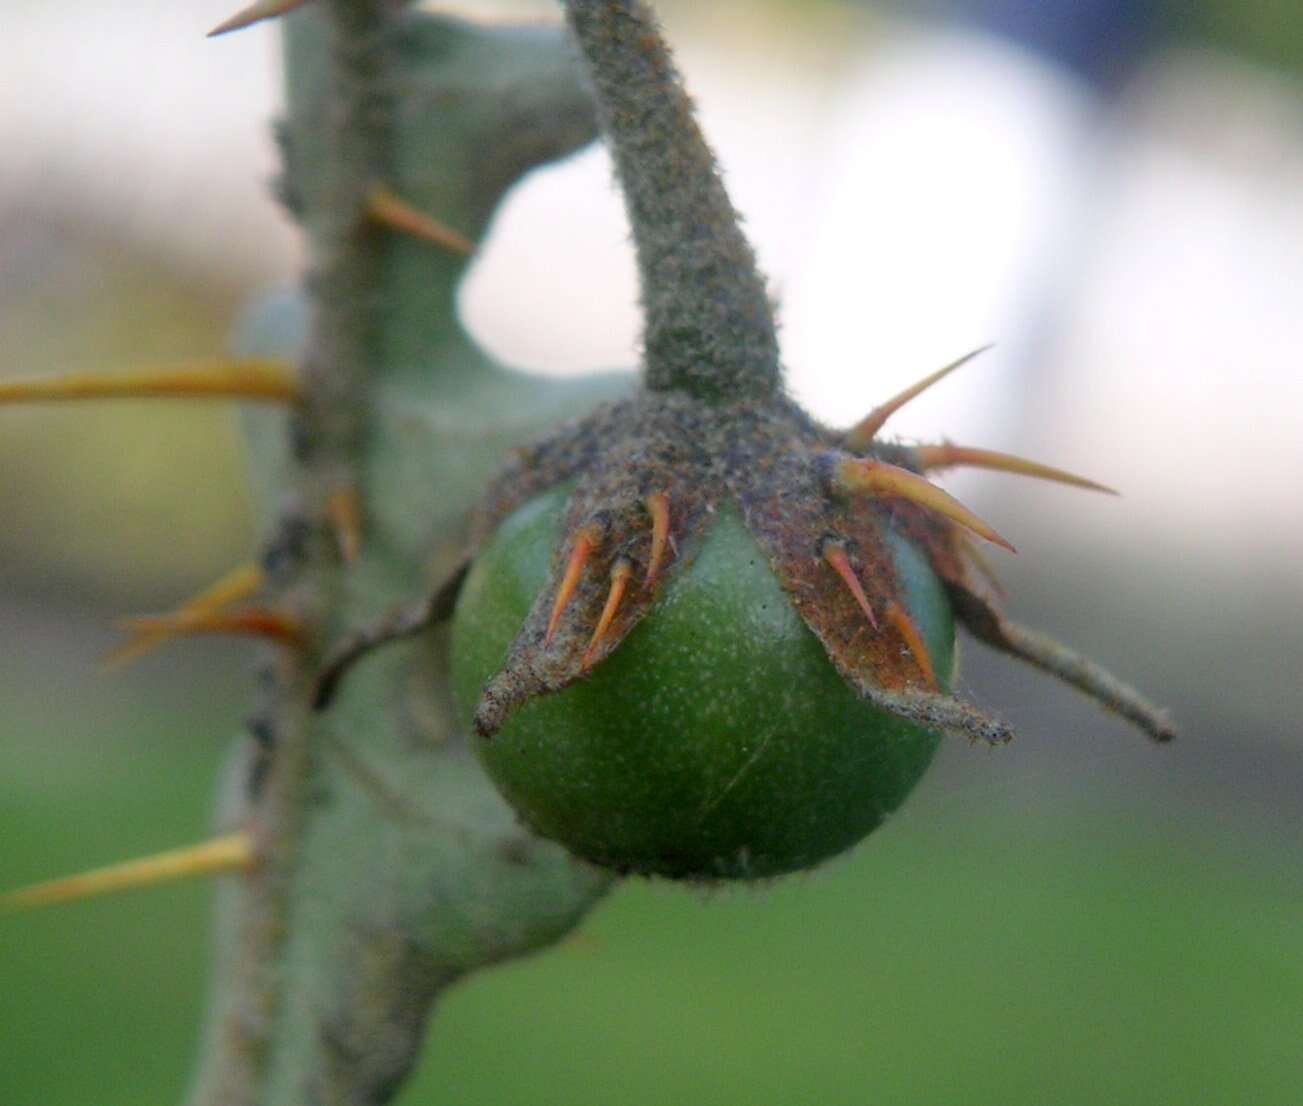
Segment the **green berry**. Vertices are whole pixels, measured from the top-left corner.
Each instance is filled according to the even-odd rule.
[[[818,640],[799,616],[734,508],[721,507],[692,562],[665,582],[651,609],[618,647],[583,680],[522,704],[491,738],[474,737],[484,768],[527,825],[586,859],[617,870],[692,879],[761,878],[809,867],[858,843],[897,808],[925,772],[938,743],[937,733],[866,703],[836,671]],[[452,682],[458,709],[468,730],[484,685],[502,664],[536,597],[547,587],[569,489],[557,489],[529,501],[503,521],[476,560],[459,599],[453,625]],[[923,554],[897,535],[887,535],[903,593],[944,685],[954,669],[954,626],[946,595]]]

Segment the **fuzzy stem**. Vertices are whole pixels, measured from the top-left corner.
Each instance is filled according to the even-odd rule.
[[[385,176],[394,159],[392,148],[394,103],[387,77],[389,35],[387,25],[398,14],[393,0],[335,0],[325,5],[330,27],[331,111],[323,117],[326,174],[315,184],[305,220],[313,251],[311,284],[315,301],[328,309],[316,311],[304,361],[305,398],[295,433],[296,450],[314,507],[320,504],[322,470],[335,470],[327,481],[335,487],[352,478],[348,470],[358,452],[366,379],[376,360],[380,316],[376,294],[386,236],[367,216],[368,201],[375,182]]]
[[[376,176],[390,160],[391,113],[386,80],[388,28],[397,11],[387,0],[332,0],[292,19],[324,19],[331,50],[328,128],[319,138],[328,151],[305,220],[312,251],[313,324],[301,366],[304,394],[291,427],[296,464],[290,470],[289,508],[281,519],[269,558],[275,565],[271,583],[281,605],[326,633],[340,593],[341,567],[326,536],[328,505],[334,492],[356,480],[369,374],[373,368],[377,329],[376,285],[384,241],[365,216],[368,193]],[[230,922],[232,943],[225,970],[232,975],[225,1010],[214,1011],[213,1041],[194,1101],[235,1106],[262,1102],[277,1022],[285,1002],[283,950],[293,928],[291,904],[304,824],[305,791],[320,753],[312,739],[310,696],[314,679],[311,653],[286,653],[266,669],[260,725],[275,736],[275,754],[266,763],[248,819],[259,864],[247,882]]]
[[[377,183],[478,241],[504,193],[524,172],[592,140],[596,126],[558,28],[483,27],[381,0],[323,0],[286,19],[287,116],[281,130],[285,164],[282,194],[310,240],[309,332],[303,337],[298,309],[251,341],[261,355],[291,356],[303,365],[304,396],[287,444],[279,416],[246,413],[259,481],[282,504],[263,563],[272,595],[310,630],[308,647],[274,658],[223,804],[222,829],[250,832],[259,862],[251,875],[222,889],[215,984],[191,1106],[377,1106],[390,1100],[414,1065],[434,1003],[444,988],[467,973],[550,944],[569,931],[612,881],[525,832],[483,774],[456,719],[447,682],[447,628],[367,658],[327,712],[314,713],[308,700],[319,675],[319,651],[445,574],[462,556],[466,515],[509,446],[610,396],[619,382],[531,380],[505,372],[477,349],[455,320],[452,294],[468,259],[365,218]],[[360,539],[351,562],[342,558],[328,519],[343,490],[360,505]]]
[[[653,14],[641,0],[566,0],[567,18],[584,56],[599,106],[599,117],[620,177],[636,246],[645,319],[645,378],[648,389],[681,391],[712,401],[771,395],[781,386],[776,330],[764,280],[723,185],[714,158],[694,118],[693,109]]]

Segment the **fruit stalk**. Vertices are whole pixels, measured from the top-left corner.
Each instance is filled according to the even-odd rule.
[[[1138,692],[1064,646],[1010,623],[971,577],[964,551],[973,534],[1015,552],[1000,533],[922,475],[926,468],[970,463],[1106,491],[1103,486],[1019,457],[966,447],[904,447],[878,434],[893,411],[964,363],[962,358],[882,405],[847,433],[820,426],[783,393],[771,313],[756,265],[650,10],[638,0],[568,0],[567,15],[586,62],[634,231],[646,321],[643,390],[515,451],[483,498],[473,530],[470,568],[453,612],[453,690],[486,769],[528,825],[596,864],[618,871],[690,879],[755,879],[807,868],[861,841],[895,809],[922,776],[942,735],[1001,745],[1013,736],[1009,725],[950,693],[955,613],[982,639],[1067,681],[1160,740],[1171,738],[1171,723]],[[734,606],[720,603],[748,567],[759,568]],[[797,704],[785,689],[817,687],[816,701]],[[784,689],[755,716],[748,714],[767,688]]]
[[[644,316],[645,384],[652,391],[677,390],[714,402],[767,397],[779,390],[781,378],[777,336],[766,285],[723,184],[715,160],[698,127],[691,104],[650,9],[639,0],[567,0],[567,18],[579,44],[595,94],[600,119],[623,192],[636,245]]]

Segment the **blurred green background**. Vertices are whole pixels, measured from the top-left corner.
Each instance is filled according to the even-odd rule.
[[[981,482],[966,497],[1018,539],[1023,557],[1003,571],[1017,616],[1080,644],[1173,707],[1186,732],[1173,748],[1157,750],[1059,688],[968,648],[965,688],[1019,725],[1021,741],[999,752],[946,745],[933,772],[896,820],[848,858],[773,886],[708,892],[637,883],[621,887],[561,949],[476,977],[446,997],[406,1106],[870,1103],[1293,1106],[1303,1099],[1303,601],[1296,502],[1227,538],[1195,502],[1146,531],[1156,508],[1143,495],[1107,507]],[[258,534],[233,413],[219,404],[123,404],[0,411],[0,888],[201,839],[221,763],[250,698],[247,650],[227,642],[187,642],[114,677],[96,670],[117,616],[166,607],[254,552]],[[117,149],[90,145],[82,163],[61,117],[13,103],[0,110],[0,137],[28,134],[0,175],[0,373],[164,363],[219,353],[242,302],[295,269],[294,239],[261,191],[272,158],[263,125],[274,82],[269,35],[242,57],[241,102],[206,126],[165,119],[161,81],[197,111],[218,84],[160,46],[153,96],[123,111],[150,120],[153,145],[116,131],[140,187],[112,179]],[[7,1106],[177,1103],[187,1079],[204,998],[209,891],[194,884],[0,920],[0,1102]],[[1266,73],[1283,124],[1269,132],[1231,93],[1209,128],[1253,148],[1301,208],[1303,15],[1295,4],[1195,4],[1171,37],[1215,53],[1258,90]],[[700,53],[728,49],[713,22],[743,21],[748,41],[786,35],[804,6],[726,4],[694,25],[687,5],[666,5]],[[1284,333],[1270,333],[1210,388],[1205,422],[1184,429],[1202,442],[1235,429],[1239,374],[1267,361],[1285,375],[1296,352]],[[227,14],[216,2],[179,13],[145,3],[128,29],[170,44]],[[41,43],[49,5],[27,3],[0,18]],[[126,43],[114,23],[97,39],[69,6],[68,41]],[[856,50],[845,11],[825,6],[843,55]],[[1107,461],[1136,447],[1099,435],[1089,443]],[[1252,428],[1227,451],[1257,463]],[[47,101],[57,106],[63,63],[51,64]],[[1155,455],[1186,448],[1179,438],[1144,444]],[[1190,482],[1210,479],[1216,464],[1190,462]],[[1022,438],[1071,441],[1068,425]],[[230,161],[231,189],[203,158]],[[1296,304],[1301,285],[1279,284],[1274,294]],[[1269,418],[1268,393],[1243,418]],[[99,158],[101,176],[74,170]],[[1284,413],[1302,437],[1303,413]]]

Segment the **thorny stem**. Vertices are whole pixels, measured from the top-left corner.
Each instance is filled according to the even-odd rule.
[[[316,307],[301,370],[305,393],[290,427],[295,458],[289,500],[268,558],[272,586],[285,606],[322,632],[339,590],[341,566],[325,531],[330,494],[354,483],[363,433],[364,398],[376,344],[376,290],[383,239],[364,216],[369,189],[391,159],[392,107],[386,79],[388,26],[398,10],[389,0],[333,0],[300,17],[327,20],[331,52],[328,129],[319,139],[330,154],[304,213],[312,255],[309,285]],[[258,863],[244,887],[233,923],[235,949],[228,961],[230,999],[226,1010],[217,1012],[206,1078],[201,1078],[196,1106],[251,1106],[262,1099],[274,1025],[283,1001],[282,950],[291,928],[290,899],[304,816],[305,792],[315,752],[310,741],[312,655],[286,652],[268,670],[264,690],[266,705],[258,722],[276,742],[248,813]]]
[[[399,10],[392,0],[333,0],[325,6],[331,26],[331,110],[323,118],[329,130],[321,139],[331,154],[326,162],[327,174],[313,186],[313,198],[305,213],[313,254],[311,289],[317,304],[329,304],[329,310],[316,310],[304,362],[305,400],[294,431],[296,450],[314,507],[321,488],[320,474],[326,470],[335,487],[349,484],[362,430],[360,398],[375,358],[378,335],[377,289],[384,235],[366,216],[371,190],[392,164],[393,100],[387,75],[387,23]]]
[[[322,650],[443,574],[461,559],[467,514],[509,446],[628,388],[612,378],[554,383],[507,373],[478,350],[455,320],[452,295],[468,259],[365,217],[378,185],[478,241],[506,190],[526,171],[592,141],[595,121],[561,37],[555,28],[486,27],[414,10],[393,0],[320,0],[285,20],[287,89],[282,196],[310,239],[309,334],[285,319],[254,346],[301,361],[305,395],[291,424],[288,458],[280,425],[246,415],[256,472],[285,499],[262,567],[278,607],[308,628],[308,645],[267,665],[260,703],[223,803],[222,831],[249,830],[258,853],[253,873],[221,893],[214,995],[190,1106],[375,1106],[390,1100],[416,1061],[431,1009],[445,986],[471,971],[552,944],[572,928],[610,884],[611,876],[579,865],[562,848],[528,836],[479,768],[455,717],[446,680],[448,635],[445,627],[367,661],[327,713],[310,710]],[[355,492],[363,528],[354,561],[345,563],[329,526],[330,507]]]
[[[645,322],[645,382],[650,390],[678,390],[712,401],[768,396],[780,388],[779,350],[771,306],[753,251],[743,233],[653,14],[642,0],[566,0],[567,18],[583,53],[599,107],[599,116],[621,181],[636,244]]]

